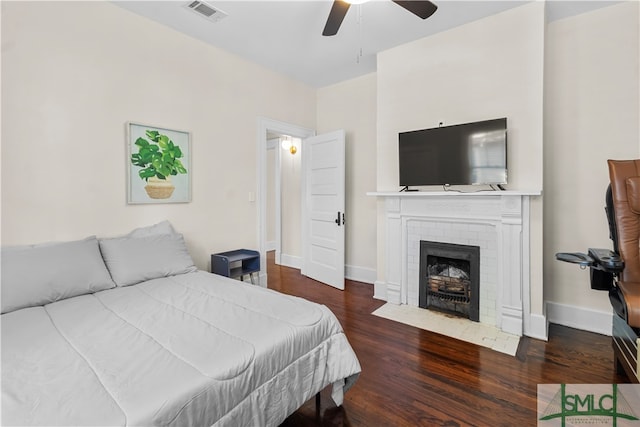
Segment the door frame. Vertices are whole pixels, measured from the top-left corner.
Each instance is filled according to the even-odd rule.
[[[269,245],[270,241],[265,234],[265,253],[269,250],[275,250],[275,263],[280,265],[281,241],[281,171],[281,158],[282,154],[280,149],[281,145],[281,138],[275,139],[267,139],[267,154],[272,150],[274,150],[274,171],[266,170],[267,175],[272,172],[274,173],[273,181],[274,185],[274,211],[275,231],[274,230],[275,249]],[[266,194],[271,190],[266,187],[265,198],[265,206],[267,199]],[[265,223],[265,230],[267,230],[270,226],[266,220]]]
[[[263,117],[258,117],[257,132],[257,169],[256,198],[257,220],[257,243],[260,254],[260,267],[259,282],[261,286],[267,287],[268,281],[266,269],[266,251],[267,247],[266,228],[267,230],[266,209],[267,179],[267,133],[271,132],[279,134],[288,135],[303,140],[316,134],[316,130]],[[278,187],[276,189],[276,238],[277,242],[281,242],[281,211],[278,205],[281,198]],[[281,156],[281,151],[277,147],[278,151],[277,158]]]

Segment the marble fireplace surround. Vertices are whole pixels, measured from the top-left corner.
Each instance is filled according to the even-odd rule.
[[[505,332],[522,336],[530,307],[529,197],[541,194],[537,192],[505,191],[457,192],[452,191],[440,192],[421,191],[417,192],[384,192],[366,193],[371,196],[381,197],[385,199],[386,263],[386,280],[375,282],[374,297],[391,303],[418,306],[419,296],[418,284],[419,280],[420,240],[480,246],[480,323],[493,325]]]

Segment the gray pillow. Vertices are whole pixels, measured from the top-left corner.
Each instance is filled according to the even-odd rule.
[[[100,240],[100,246],[106,265],[113,279],[118,286],[129,286],[147,280],[192,272],[197,270],[188,252],[182,234],[157,234],[139,238],[123,237]]]
[[[137,228],[128,233],[125,237],[133,237],[138,238],[161,234],[175,234],[175,231],[169,221],[165,220],[161,222],[150,226]]]
[[[44,305],[59,300],[112,288],[115,286],[108,272],[100,253],[98,242],[94,235],[86,239],[77,241],[24,246],[6,247],[1,250],[2,283],[1,296],[1,313],[7,313],[21,308]]]

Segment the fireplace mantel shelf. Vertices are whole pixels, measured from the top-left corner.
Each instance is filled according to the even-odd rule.
[[[489,190],[473,191],[462,191],[450,190],[448,191],[425,191],[381,192],[367,192],[366,196],[385,197],[440,197],[444,196],[451,197],[480,196],[484,197],[489,196],[537,196],[541,195],[541,190],[499,190],[493,191]]]

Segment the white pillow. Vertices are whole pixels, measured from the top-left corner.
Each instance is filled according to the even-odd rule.
[[[100,247],[104,260],[111,275],[117,286],[129,286],[147,280],[192,272],[197,270],[187,249],[182,234],[175,233],[173,234],[156,234],[138,238],[129,236],[100,240]]]
[[[59,300],[112,288],[116,286],[111,278],[100,253],[98,242],[94,235],[83,240],[76,241],[24,246],[6,247],[1,249],[2,275],[1,296],[2,294],[1,313],[7,313],[21,308],[44,305]]]

